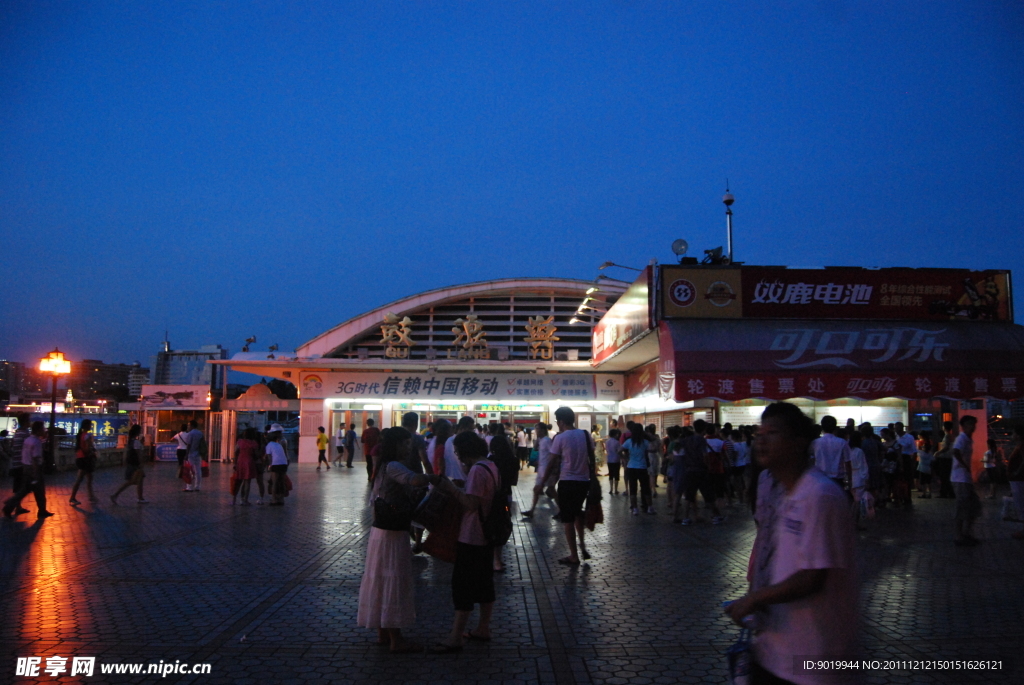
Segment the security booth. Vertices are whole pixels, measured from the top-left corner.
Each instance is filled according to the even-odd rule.
[[[143,385],[141,398],[138,404],[145,443],[154,446],[155,459],[159,461],[176,461],[176,444],[174,436],[194,419],[210,443],[211,393],[209,385]]]
[[[221,399],[220,404],[221,437],[219,441],[221,448],[215,457],[225,461],[233,460],[236,442],[247,428],[254,428],[262,434],[267,425],[276,423],[284,428],[282,439],[289,454],[297,454],[298,440],[299,413],[300,405],[299,400],[283,399],[274,394],[266,384],[258,383],[248,388],[245,393],[235,399]]]

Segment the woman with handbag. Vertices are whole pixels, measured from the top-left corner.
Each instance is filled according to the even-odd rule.
[[[373,521],[368,541],[364,572],[359,593],[357,625],[378,631],[378,645],[389,645],[392,653],[405,653],[421,651],[422,647],[406,641],[400,632],[415,622],[415,602],[409,531],[412,514],[425,486],[440,482],[440,476],[414,473],[405,464],[412,451],[412,436],[405,428],[393,428],[383,432],[379,448],[371,498]]]
[[[76,458],[77,476],[73,486],[69,502],[73,505],[81,504],[76,496],[83,479],[85,479],[90,502],[96,502],[98,498],[94,495],[93,486],[93,473],[96,467],[97,457],[92,435],[93,422],[87,419],[82,421],[76,439]]]
[[[117,497],[126,489],[133,485],[137,486],[137,503],[148,503],[143,494],[143,483],[145,475],[141,462],[141,456],[143,449],[143,443],[140,439],[142,429],[139,424],[134,424],[130,429],[128,436],[125,460],[125,482],[110,498],[113,504],[118,504]]]
[[[232,506],[236,503],[237,495],[241,493],[243,505],[250,505],[249,496],[252,479],[260,475],[262,459],[258,459],[259,451],[259,438],[258,431],[251,426],[244,431],[243,438],[237,441],[235,451],[235,463],[233,476],[234,484],[232,488]],[[261,504],[264,492],[262,478],[258,480]]]

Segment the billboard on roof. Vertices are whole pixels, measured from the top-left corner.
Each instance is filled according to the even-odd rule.
[[[769,266],[713,267],[665,266],[662,271],[661,308],[663,318],[710,318],[889,319],[935,321],[1013,321],[1009,270],[929,269],[898,268],[874,269],[839,267],[819,269],[793,269]]]

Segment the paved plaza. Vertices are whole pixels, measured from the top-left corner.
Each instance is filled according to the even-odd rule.
[[[182,493],[171,464],[158,464],[146,480],[147,505],[135,504],[134,489],[124,492],[117,507],[107,498],[120,482],[121,468],[97,472],[98,503],[72,508],[67,502],[73,474],[53,476],[48,487],[53,518],[36,523],[34,513],[0,523],[0,576],[4,683],[57,682],[55,677],[14,677],[16,657],[97,657],[95,676],[60,678],[66,682],[157,682],[159,676],[100,675],[101,663],[211,663],[210,675],[169,675],[162,681],[230,684],[339,682],[627,684],[728,682],[724,653],[739,633],[721,613],[721,601],[742,595],[754,527],[750,515],[737,506],[723,526],[671,524],[662,490],[657,516],[630,517],[624,498],[605,499],[606,522],[589,538],[593,560],[574,570],[556,564],[566,544],[545,503],[532,523],[517,522],[513,542],[505,550],[507,572],[499,577],[493,642],[471,643],[457,656],[391,655],[374,644],[375,635],[354,625],[368,527],[365,469],[315,471],[313,465],[291,466],[295,489],[284,507],[230,506],[229,467],[216,464],[201,493]],[[997,505],[989,501],[977,532],[984,542],[978,548],[956,548],[951,541],[952,500],[916,500],[913,512],[881,511],[858,542],[863,580],[862,633],[866,656],[873,659],[1003,659],[1004,672],[881,671],[870,674],[867,682],[1024,682],[1024,543],[1008,538],[1020,525],[1001,522]],[[420,556],[415,561],[418,620],[407,636],[430,645],[444,636],[452,619],[448,565]],[[524,475],[516,496],[520,503],[528,496],[533,475]]]

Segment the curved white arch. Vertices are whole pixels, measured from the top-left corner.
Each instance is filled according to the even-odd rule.
[[[301,357],[321,357],[379,327],[385,314],[392,311],[399,316],[415,313],[426,307],[473,296],[484,296],[508,294],[522,294],[552,291],[583,296],[588,288],[593,287],[593,282],[573,279],[553,278],[512,278],[472,283],[435,289],[395,301],[350,319],[340,324],[296,348],[296,356]],[[602,284],[602,289],[609,290],[609,284]]]

